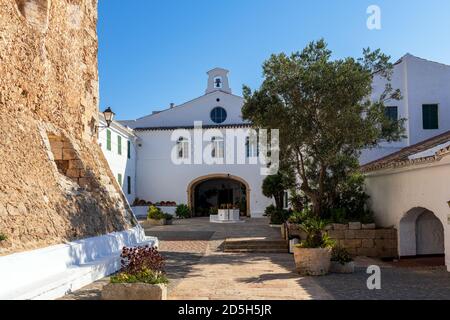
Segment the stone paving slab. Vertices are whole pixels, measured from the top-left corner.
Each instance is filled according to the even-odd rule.
[[[333,274],[321,277],[301,277],[296,273],[293,256],[289,254],[224,253],[221,249],[226,238],[248,238],[261,237],[265,239],[280,239],[279,229],[270,228],[266,219],[255,219],[239,225],[212,225],[205,219],[176,220],[173,226],[155,227],[146,230],[147,235],[153,235],[157,233],[161,235],[161,252],[166,257],[167,273],[170,283],[168,290],[169,299],[176,300],[297,300],[309,300],[313,299],[326,300],[334,299],[357,300],[368,300],[431,299],[450,300],[450,274],[442,267],[426,268],[422,267],[410,268],[401,268],[394,264],[360,256],[356,261],[356,273],[349,275]],[[107,278],[64,298],[68,299],[99,299],[102,286],[109,282]],[[368,276],[366,272],[367,267],[374,264],[380,266],[382,271],[382,291],[368,291],[366,284]]]

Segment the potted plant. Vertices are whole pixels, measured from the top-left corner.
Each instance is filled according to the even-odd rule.
[[[178,218],[181,219],[187,219],[191,217],[191,211],[189,207],[185,204],[181,204],[177,206],[176,209],[175,213]]]
[[[150,225],[157,226],[165,225],[166,223],[166,218],[164,213],[158,207],[151,205],[153,206],[149,206],[147,218],[147,221]]]
[[[172,225],[173,223],[173,216],[170,214],[165,213],[164,215],[164,217],[165,215],[166,225]]]
[[[6,241],[8,239],[6,235],[2,233],[0,233],[0,242]]]
[[[322,219],[311,217],[303,222],[300,226],[302,230],[306,233],[306,239],[294,247],[294,257],[297,270],[301,275],[314,276],[326,275],[329,271],[331,262],[331,251],[334,243],[324,231],[326,224]]]
[[[121,269],[119,273],[111,277],[110,283],[102,289],[102,300],[167,300],[167,285],[168,281],[164,272],[164,259],[155,247],[144,246],[146,247],[127,248],[123,248],[121,255]]]
[[[330,271],[334,273],[343,273],[345,274],[354,273],[354,268],[355,268],[353,259],[347,250],[341,247],[337,246],[335,246],[332,250]]]

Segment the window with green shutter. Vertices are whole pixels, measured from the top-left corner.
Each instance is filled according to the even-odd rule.
[[[122,174],[118,174],[118,182],[121,187],[122,187],[123,183]]]
[[[121,155],[122,155],[122,137],[120,136],[118,136],[118,154]]]
[[[131,190],[131,177],[129,176],[127,176],[127,191],[128,195],[130,195],[132,191]]]
[[[423,105],[423,129],[428,130],[432,130],[439,129],[438,109],[438,105],[436,104],[425,104],[427,105]]]
[[[107,137],[107,150],[110,151],[112,150],[111,145],[111,131],[109,130],[108,129],[106,133]]]
[[[127,155],[128,159],[131,159],[131,142],[129,141],[127,141]]]

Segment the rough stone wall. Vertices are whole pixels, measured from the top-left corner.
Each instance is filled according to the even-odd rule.
[[[398,245],[397,230],[393,228],[387,229],[377,229],[374,224],[365,225],[358,222],[345,224],[333,224],[328,226],[326,231],[330,238],[335,241],[337,245],[347,250],[351,255],[384,258],[393,258],[398,257]],[[306,240],[306,234],[300,229],[298,225],[292,224],[288,224],[288,237],[291,238],[296,237],[302,240]]]
[[[120,190],[97,143],[98,104],[99,100],[97,60],[97,0],[0,0],[0,233],[7,236],[7,241],[0,241],[0,255],[43,247],[50,245],[126,229],[136,223]]]

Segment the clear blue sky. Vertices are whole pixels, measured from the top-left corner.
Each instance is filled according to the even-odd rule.
[[[180,104],[203,94],[206,86],[206,71],[218,66],[229,69],[233,93],[241,95],[243,83],[257,88],[261,82],[261,63],[273,53],[299,51],[310,41],[325,38],[336,57],[360,56],[363,47],[380,48],[396,60],[407,52],[428,59],[450,64],[450,0],[444,0],[368,0],[176,0],[99,0],[99,26],[100,109],[111,106],[120,119],[134,119],[166,107],[172,102]],[[380,6],[382,13],[382,30],[372,32],[366,28],[367,7],[372,4]]]

